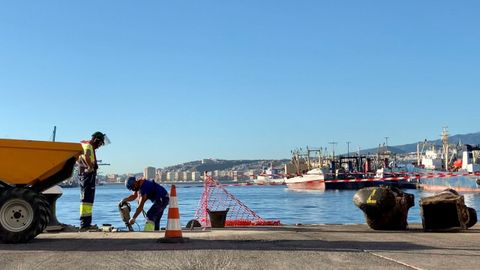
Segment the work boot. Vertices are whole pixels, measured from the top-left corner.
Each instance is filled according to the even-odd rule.
[[[93,225],[82,227],[81,227],[79,231],[82,232],[94,232],[99,231],[99,229],[97,225],[95,224]]]

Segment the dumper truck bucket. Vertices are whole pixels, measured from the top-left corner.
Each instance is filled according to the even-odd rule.
[[[37,141],[6,139],[0,139],[0,182],[10,186],[30,186],[34,190],[40,192],[63,181],[71,176],[77,158],[81,155],[83,151],[80,143],[67,143],[59,142]]]

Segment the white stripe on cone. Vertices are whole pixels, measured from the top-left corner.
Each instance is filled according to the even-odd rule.
[[[181,230],[180,221],[179,219],[168,219],[167,225],[167,229],[165,230]]]
[[[170,208],[178,208],[178,206],[177,197],[175,196],[176,197],[171,197],[169,201]]]

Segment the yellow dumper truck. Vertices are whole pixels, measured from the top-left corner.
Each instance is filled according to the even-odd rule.
[[[0,139],[0,241],[7,243],[22,243],[30,241],[45,229],[50,219],[50,206],[41,192],[71,177],[77,159],[83,152],[81,143],[70,143],[39,141]]]

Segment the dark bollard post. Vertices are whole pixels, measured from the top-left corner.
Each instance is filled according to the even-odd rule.
[[[57,220],[56,213],[56,201],[60,198],[63,193],[63,191],[61,187],[57,185],[50,188],[41,193],[46,197],[46,198],[50,206],[50,221],[48,225],[47,226],[46,231],[59,231],[63,230],[64,226]]]
[[[358,190],[353,199],[355,205],[363,211],[366,219],[366,223],[374,230],[406,230],[408,225],[407,219],[408,211],[414,204],[414,196],[415,195],[403,192],[397,188],[391,187],[371,187]]]
[[[473,226],[477,223],[477,217],[476,210],[465,205],[464,196],[452,189],[447,189],[432,196],[426,197],[421,199],[420,204],[421,208],[422,224],[425,231],[453,231],[464,230]]]

